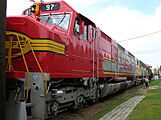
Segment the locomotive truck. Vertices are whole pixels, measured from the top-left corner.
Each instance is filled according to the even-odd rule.
[[[138,59],[132,54],[110,37],[98,28],[94,22],[77,12],[64,1],[55,1],[51,2],[34,2],[32,6],[24,11],[21,16],[15,16],[7,17],[6,28],[6,65],[7,87],[7,110],[10,115],[7,115],[8,119],[21,120],[30,114],[34,118],[41,119],[45,119],[51,116],[56,115],[61,112],[70,108],[77,109],[90,102],[94,102],[106,96],[131,87],[141,83],[145,75],[140,71],[146,70],[146,67],[140,65]]]

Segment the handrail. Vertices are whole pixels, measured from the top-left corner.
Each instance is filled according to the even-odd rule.
[[[44,87],[46,92],[45,91],[46,95],[48,90],[47,89],[47,80],[45,76],[41,66],[40,65],[39,61],[38,60],[32,47],[29,40],[27,38],[28,42],[28,43],[32,52],[38,66],[44,79],[45,83]]]
[[[8,52],[8,70],[6,71],[12,71],[13,69],[11,58],[12,56],[12,45],[13,37],[11,37],[10,39],[10,43],[9,47],[10,45]]]
[[[19,34],[14,33],[14,34],[17,38],[21,53],[21,55],[22,55],[25,66],[27,73],[28,78],[27,83],[26,95],[26,99],[28,98],[30,86],[30,80],[31,82],[30,78],[31,79],[29,70],[25,57],[21,43],[20,39],[18,35]],[[46,78],[41,66],[38,60],[32,47],[30,43],[30,39],[26,39],[27,42],[33,55],[36,62],[41,72],[42,76],[44,80],[44,84],[45,82],[44,86],[45,90],[45,94],[49,93],[48,92],[47,83],[47,78]],[[10,43],[8,53],[8,71],[9,71],[13,70],[12,61],[11,62],[12,56],[12,47],[13,37],[10,38]],[[13,35],[12,33],[11,35]]]
[[[23,59],[27,73],[28,79],[27,85],[26,96],[26,100],[28,97],[29,90],[30,84],[30,75],[29,71],[25,57],[23,51],[21,43],[19,38],[17,34],[16,34],[19,46],[20,46],[20,48]]]

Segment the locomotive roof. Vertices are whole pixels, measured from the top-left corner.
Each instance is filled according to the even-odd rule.
[[[118,43],[117,43],[119,48],[125,52],[130,56],[134,58],[136,57],[131,53],[128,51]]]
[[[89,23],[95,27],[96,27],[95,23],[80,13],[78,13],[81,17],[82,18],[88,20]]]

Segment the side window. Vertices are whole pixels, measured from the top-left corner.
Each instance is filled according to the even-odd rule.
[[[78,16],[75,21],[74,29],[74,33],[75,35],[79,35],[80,33],[80,18]]]
[[[92,38],[95,39],[96,39],[97,35],[97,31],[95,29],[91,29]]]
[[[82,39],[87,40],[88,40],[88,26],[86,25],[84,25],[84,32],[81,36]]]

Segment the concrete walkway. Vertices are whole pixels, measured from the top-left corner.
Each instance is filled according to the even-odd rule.
[[[126,119],[128,116],[136,106],[145,96],[136,96],[132,98],[118,106],[110,112],[104,116],[100,119],[98,120],[126,120]]]

